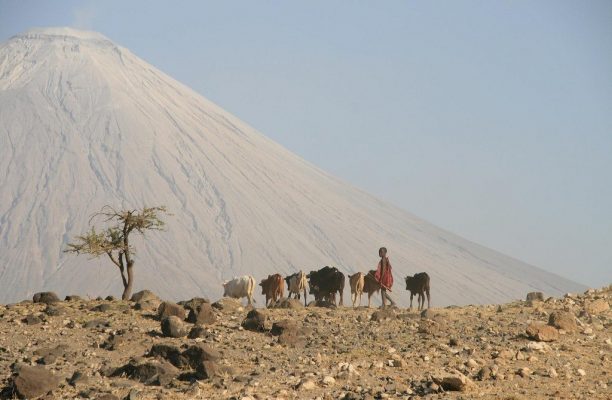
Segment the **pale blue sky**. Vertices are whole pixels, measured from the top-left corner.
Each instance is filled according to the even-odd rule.
[[[342,1],[221,1],[214,3],[195,1],[166,2],[156,1],[0,1],[0,41],[35,26],[72,26],[98,31],[230,111],[296,153],[333,174],[434,223],[474,241],[593,287],[612,283],[612,1],[392,1],[372,2]]]

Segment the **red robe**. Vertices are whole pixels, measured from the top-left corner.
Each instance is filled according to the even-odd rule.
[[[384,275],[382,277],[382,261],[383,260],[379,261],[375,275],[375,278],[380,284],[383,288],[390,291],[393,284],[392,268],[388,258],[387,259],[387,268]]]

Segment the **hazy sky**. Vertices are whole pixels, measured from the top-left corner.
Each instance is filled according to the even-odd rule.
[[[370,1],[221,1],[214,3],[198,1],[0,1],[0,41],[35,26],[71,26],[98,31],[215,102],[296,153],[333,174],[438,225],[474,241],[593,287],[612,283],[612,1]]]

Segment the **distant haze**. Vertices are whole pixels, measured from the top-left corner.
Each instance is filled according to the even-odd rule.
[[[98,31],[226,109],[313,164],[377,196],[457,234],[573,280],[597,287],[612,282],[612,21],[612,1],[573,2],[559,1],[377,3],[335,2],[201,2],[155,3],[148,1],[64,2],[0,1],[0,41],[36,26],[72,26]]]

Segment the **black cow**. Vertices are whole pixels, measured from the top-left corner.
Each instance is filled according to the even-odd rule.
[[[339,292],[340,298],[339,306],[343,306],[343,293],[345,285],[345,275],[336,268],[334,267],[325,266],[325,267],[317,271],[312,271],[306,276],[309,279],[310,293],[314,295],[316,301],[326,300],[336,305],[335,296],[336,292]]]
[[[411,292],[410,301],[410,308],[412,308],[413,295],[416,294],[418,295],[417,299],[418,303],[418,310],[422,310],[424,306],[425,298],[425,293],[427,296],[428,308],[430,308],[430,278],[428,274],[424,272],[418,273],[413,276],[408,276],[405,278],[406,286],[406,290],[409,290]]]

